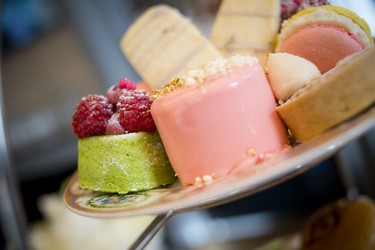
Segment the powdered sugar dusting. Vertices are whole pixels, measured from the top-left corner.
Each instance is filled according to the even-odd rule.
[[[155,99],[173,92],[177,89],[181,88],[185,86],[191,86],[202,83],[206,80],[210,78],[214,78],[228,73],[233,72],[234,68],[238,68],[246,65],[251,66],[258,62],[258,58],[247,55],[237,55],[227,58],[219,58],[215,60],[208,62],[206,66],[201,69],[193,70],[189,71],[185,76],[181,77],[177,77],[173,79],[163,87],[158,90],[154,90],[153,97]],[[204,93],[206,89],[202,89],[202,93]]]
[[[246,55],[236,55],[228,58],[219,58],[215,60],[208,62],[204,68],[197,70],[193,70],[187,73],[187,75],[183,78],[186,85],[192,85],[199,84],[209,78],[212,78],[219,75],[227,74],[233,71],[233,69],[247,65],[247,66],[251,66],[258,62],[258,58]]]

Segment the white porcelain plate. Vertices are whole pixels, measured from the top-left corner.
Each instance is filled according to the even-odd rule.
[[[81,215],[93,217],[119,217],[141,215],[153,215],[162,214],[172,210],[181,212],[205,208],[222,204],[250,195],[278,184],[295,176],[311,168],[331,156],[351,141],[359,137],[375,125],[375,107],[372,108],[350,120],[326,132],[306,143],[299,144],[287,151],[278,154],[264,163],[249,167],[225,177],[215,180],[212,184],[201,187],[192,186],[183,187],[177,182],[168,187],[124,195],[104,193],[81,189],[78,184],[77,174],[73,175],[65,189],[64,200],[67,207],[74,212]]]

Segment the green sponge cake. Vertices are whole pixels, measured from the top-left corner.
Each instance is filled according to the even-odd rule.
[[[116,135],[94,136],[80,139],[78,143],[78,150],[79,154],[78,159],[79,183],[81,187],[91,189],[109,192],[128,193],[126,192],[151,189],[163,185],[167,185],[175,180],[174,172],[172,169],[157,132],[139,132],[126,134]]]
[[[112,86],[105,95],[89,95],[81,99],[77,105],[72,117],[72,130],[78,137],[78,184],[83,188],[104,192],[124,193],[147,190],[172,183],[177,179],[171,166],[158,133],[150,112],[150,107],[153,101],[149,93],[143,90],[136,90],[136,85],[124,77],[116,86]]]

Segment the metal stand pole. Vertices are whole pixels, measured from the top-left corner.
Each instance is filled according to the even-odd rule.
[[[145,230],[133,244],[129,249],[130,250],[140,250],[144,249],[153,238],[166,223],[174,214],[176,212],[173,210],[171,210],[165,214],[158,215]]]

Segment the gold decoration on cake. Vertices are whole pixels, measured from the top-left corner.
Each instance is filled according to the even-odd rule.
[[[256,151],[252,148],[251,148],[247,150],[247,155],[250,156],[255,156],[256,155]]]
[[[179,88],[184,86],[185,84],[185,82],[183,78],[179,77],[176,77],[173,79],[168,83],[160,89],[154,89],[153,92],[153,98],[155,99],[159,98],[159,97],[170,93]]]

